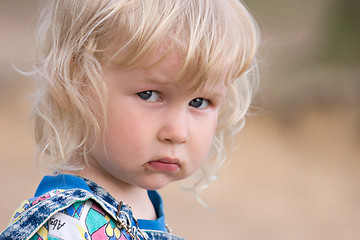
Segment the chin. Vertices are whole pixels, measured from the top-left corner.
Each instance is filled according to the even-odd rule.
[[[163,188],[168,185],[171,181],[168,179],[150,179],[146,181],[142,183],[144,184],[138,185],[138,186],[144,189],[151,190],[158,190]]]
[[[142,188],[149,190],[158,190],[163,188],[169,184],[167,183],[165,184],[145,184]]]

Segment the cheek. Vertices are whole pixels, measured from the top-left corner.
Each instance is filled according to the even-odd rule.
[[[108,127],[106,137],[107,141],[108,140],[107,144],[116,143],[129,146],[130,145],[134,147],[140,144],[141,140],[145,138],[147,134],[147,116],[136,116],[136,114],[129,112],[125,111],[110,117],[108,123]],[[116,147],[121,147],[120,145]]]
[[[208,123],[207,128],[209,129],[205,132],[209,135],[207,135],[209,139],[211,139],[211,141],[210,141],[211,143],[217,129],[217,123],[218,115],[218,111],[215,111],[212,115],[211,119]]]
[[[197,151],[203,161],[206,157],[207,157],[212,145],[212,144],[216,129],[216,124],[217,122],[215,116],[211,121],[207,121],[207,123],[205,124],[199,124],[197,127],[198,131],[195,131],[194,137],[196,138],[196,143],[198,144],[194,144],[195,150],[193,151]]]

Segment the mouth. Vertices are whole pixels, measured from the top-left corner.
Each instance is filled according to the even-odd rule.
[[[175,158],[165,157],[167,158],[163,158],[151,161],[147,163],[148,167],[153,170],[161,172],[165,172],[174,173],[180,170],[180,163],[179,159]]]

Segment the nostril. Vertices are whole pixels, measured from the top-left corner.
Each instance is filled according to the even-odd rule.
[[[159,140],[167,143],[176,144],[182,144],[188,142],[189,135],[187,126],[184,124],[179,124],[179,122],[173,121],[172,124],[167,124],[166,126],[162,126],[158,131],[158,136]]]

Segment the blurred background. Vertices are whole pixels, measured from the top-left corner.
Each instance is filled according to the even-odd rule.
[[[261,88],[246,126],[236,140],[239,144],[231,163],[221,173],[218,180],[201,195],[211,210],[202,207],[191,194],[182,192],[175,184],[161,190],[164,199],[168,222],[175,232],[190,240],[199,239],[294,240],[356,240],[360,238],[360,41],[360,0],[320,0],[314,1],[292,0],[245,0],[257,20],[262,32],[263,42],[260,50]],[[2,191],[0,201],[0,230],[4,229],[13,211],[23,199],[31,197],[41,177],[34,166],[35,147],[28,121],[31,107],[29,95],[32,91],[31,80],[17,73],[12,67],[12,63],[24,69],[30,69],[33,56],[33,36],[40,0],[0,0],[0,132],[0,187]]]

